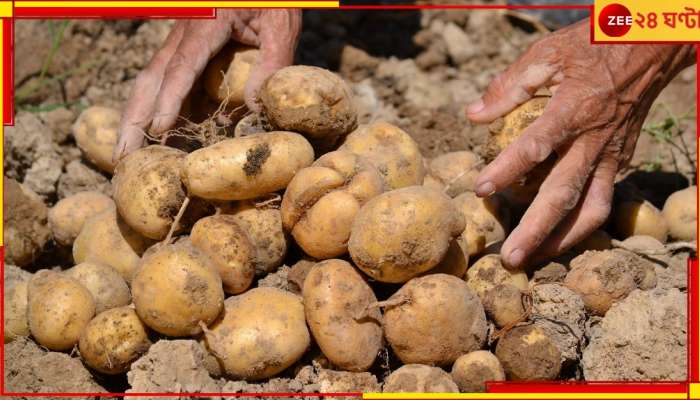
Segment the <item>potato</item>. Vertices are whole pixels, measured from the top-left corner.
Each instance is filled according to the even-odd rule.
[[[422,185],[426,172],[424,162],[417,143],[411,137],[408,133],[393,125],[383,121],[377,121],[369,124],[360,126],[346,137],[344,142],[340,149],[349,151],[365,158],[376,167],[379,172],[383,175],[386,183],[391,190],[416,185]]]
[[[695,241],[697,236],[697,186],[690,186],[688,188],[675,192],[668,197],[663,207],[662,214],[668,225],[670,236],[676,239],[686,241]]]
[[[253,257],[256,250],[244,229],[239,226],[233,216],[220,214],[201,219],[193,226],[190,236],[191,243],[208,256],[218,271],[222,281],[224,292],[232,294],[238,294],[248,289],[252,282],[255,274],[253,263]]]
[[[473,192],[465,192],[456,197],[453,201],[457,208],[464,217],[466,225],[465,229],[460,236],[467,244],[467,251],[470,256],[474,256],[482,253],[486,247],[496,242],[505,240],[510,228],[510,213],[508,207],[500,196],[495,195],[484,198],[477,197]]]
[[[645,235],[653,237],[663,243],[666,242],[668,234],[668,226],[666,221],[660,211],[648,201],[634,200],[630,201],[624,201],[615,207],[614,214],[614,220],[616,229],[618,233],[623,239],[635,235]]]
[[[431,178],[438,183],[448,196],[454,197],[467,191],[473,191],[476,179],[477,179],[482,161],[475,153],[468,151],[457,151],[444,154],[437,157],[430,161],[428,173]]]
[[[95,313],[99,314],[109,309],[118,307],[125,306],[131,303],[131,296],[128,285],[122,276],[112,267],[106,264],[95,262],[83,262],[65,271],[66,275],[76,280],[90,292],[95,302]]]
[[[28,281],[21,281],[16,283],[5,292],[4,299],[4,342],[7,343],[21,336],[29,336],[30,332],[28,322],[27,310],[28,300]]]
[[[36,273],[29,283],[28,290],[28,318],[31,334],[39,344],[53,351],[63,351],[72,349],[79,339],[82,332],[95,314],[95,304],[92,296],[88,290],[75,280],[65,275],[47,270],[41,270]]]
[[[285,188],[297,172],[313,163],[314,155],[312,147],[301,135],[291,132],[276,131],[223,140],[213,145],[195,151],[187,155],[182,175],[182,179],[190,195],[213,200],[239,200],[256,198]]]
[[[335,366],[348,371],[365,371],[371,367],[382,346],[381,314],[376,307],[361,319],[355,319],[367,311],[368,306],[377,300],[372,290],[364,280],[362,275],[348,262],[336,259],[331,259],[316,264],[305,278],[302,292],[306,319],[315,340],[324,354]]]
[[[444,258],[451,240],[464,229],[464,220],[451,203],[449,197],[438,191],[420,186],[414,186],[387,192],[372,199],[361,208],[352,225],[348,248],[353,261],[364,272],[374,279],[384,282],[397,283],[404,282],[434,267]]]
[[[119,213],[130,227],[144,236],[151,239],[158,240],[165,238],[186,197],[186,193],[180,180],[180,174],[186,154],[182,151],[161,145],[152,145],[137,150],[123,158],[118,164],[112,181],[114,193],[114,199]]]
[[[203,77],[204,88],[209,96],[219,102],[226,102],[226,107],[232,109],[245,105],[245,86],[251,74],[251,71],[257,60],[260,52],[257,48],[240,45],[229,45],[220,51],[208,64],[204,72]]]
[[[42,199],[32,190],[12,179],[3,177],[4,198],[3,217],[4,227],[4,259],[6,263],[24,267],[34,262],[41,253],[51,237],[51,232],[47,224],[47,208]]]
[[[483,303],[484,308],[487,314],[496,325],[501,328],[517,322],[525,315],[525,308],[523,304],[522,294],[521,290],[514,286],[506,283],[507,284],[500,284],[486,291],[484,296]]]
[[[283,198],[281,206],[282,219],[285,230],[290,232],[305,253],[317,259],[326,259],[342,255],[346,253],[352,223],[362,205],[385,190],[383,179],[377,170],[370,164],[355,154],[345,151],[335,151],[324,155],[310,166],[299,171],[289,184]]]
[[[141,255],[152,242],[133,230],[119,217],[115,208],[110,208],[86,220],[80,233],[74,242],[72,250],[74,261],[79,264],[87,261],[103,263],[112,267],[129,283],[135,271]]]
[[[469,256],[466,251],[466,245],[458,238],[451,241],[446,254],[442,260],[433,268],[420,275],[421,276],[441,273],[451,275],[463,279],[468,268]]]
[[[410,280],[387,301],[396,304],[386,306],[384,316],[384,327],[385,337],[398,357],[404,364],[415,363],[443,366],[450,365],[461,355],[481,348],[486,341],[487,328],[484,310],[478,298],[463,280],[447,274],[432,274]]]
[[[115,207],[115,203],[111,198],[100,192],[94,191],[87,191],[74,194],[59,201],[48,211],[48,222],[56,242],[62,245],[67,246],[72,245],[82,228],[87,219],[109,208]]]
[[[404,392],[413,393],[458,393],[459,389],[448,373],[439,368],[426,365],[414,364],[407,364],[394,371],[384,380],[383,393],[400,393]]]
[[[587,237],[577,244],[572,248],[574,252],[578,253],[582,253],[588,250],[606,250],[612,248],[612,244],[611,243],[612,239],[608,233],[599,229],[594,231]]]
[[[188,241],[184,240],[171,244],[165,244],[144,255],[131,286],[131,292],[138,317],[150,328],[165,335],[179,337],[196,335],[202,332],[201,322],[207,325],[213,322],[222,310],[224,299],[221,278],[209,259]]]
[[[254,250],[252,262],[256,275],[261,275],[275,271],[282,263],[287,252],[288,247],[287,238],[283,230],[281,213],[279,209],[272,207],[259,206],[252,202],[241,202],[222,212],[232,215],[239,226],[247,233]]]
[[[118,132],[121,115],[120,111],[112,108],[97,106],[93,106],[84,110],[77,119],[72,128],[73,135],[78,146],[87,160],[101,170],[110,174],[114,172],[115,164],[112,159],[113,151],[118,139]]]
[[[342,78],[329,71],[318,67],[297,65],[280,69],[264,82],[259,93],[259,97],[262,107],[262,113],[274,129],[298,132],[310,139],[327,141],[332,142],[352,131],[357,125],[357,112],[352,97],[352,91]]]
[[[80,337],[79,344],[80,356],[88,366],[104,374],[113,375],[123,373],[129,370],[131,363],[147,351],[151,344],[146,329],[133,308],[125,306],[104,311],[91,320]]]
[[[536,381],[553,380],[558,377],[561,369],[561,354],[554,342],[540,327],[533,325],[517,326],[507,332],[498,342],[495,354],[502,366],[508,380],[523,381]]]
[[[500,256],[496,254],[490,254],[482,257],[473,264],[467,271],[467,284],[483,301],[487,291],[492,289],[500,284],[510,284],[522,291],[528,291],[528,279],[526,273],[522,271],[509,271],[503,265]]]
[[[452,367],[451,374],[452,379],[457,385],[461,392],[486,392],[486,382],[490,382],[505,381],[505,373],[497,357],[488,351],[483,350],[479,350],[461,356],[456,360]]]
[[[300,359],[310,345],[310,336],[304,319],[304,308],[300,296],[272,287],[261,287],[252,289],[241,295],[231,297],[226,300],[224,314],[210,330],[205,331],[206,344],[213,355],[217,357],[228,375],[237,379],[256,380],[271,377],[286,369]]]

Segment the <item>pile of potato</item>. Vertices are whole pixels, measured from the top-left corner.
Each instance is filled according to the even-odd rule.
[[[56,243],[72,247],[75,266],[63,272],[41,270],[27,283],[15,285],[5,298],[5,340],[31,335],[39,344],[53,351],[70,351],[77,346],[82,361],[96,373],[123,374],[159,336],[199,338],[231,379],[259,380],[277,375],[303,358],[314,342],[334,369],[366,372],[376,363],[379,352],[388,345],[403,365],[383,380],[385,391],[484,391],[486,381],[557,379],[561,368],[561,351],[544,330],[534,325],[516,325],[526,319],[525,297],[532,287],[526,272],[506,270],[498,255],[498,244],[508,235],[514,214],[509,203],[526,201],[533,192],[532,180],[511,189],[507,196],[475,197],[472,189],[484,159],[469,151],[453,152],[427,161],[408,132],[382,120],[359,126],[350,88],[335,74],[313,66],[291,66],[278,71],[264,85],[259,96],[262,114],[255,116],[267,132],[250,133],[241,127],[234,136],[189,153],[161,145],[149,145],[112,164],[111,154],[116,138],[115,111],[99,107],[86,109],[73,127],[76,141],[86,158],[113,177],[113,197],[88,191],[63,199],[49,210],[48,219]],[[651,272],[629,265],[611,285],[604,268],[618,268],[609,234],[599,230],[577,251],[592,250],[573,260],[564,284],[581,296],[589,312],[601,315],[633,289],[648,286]],[[695,240],[695,186],[672,195],[661,212],[646,201],[620,204],[613,220],[621,238],[646,235],[664,243],[668,239]],[[211,64],[205,80],[209,95],[233,108],[242,106],[242,77],[250,72],[251,49],[238,49],[240,53]],[[542,111],[543,97],[535,98],[492,127],[495,151],[499,151]],[[271,287],[255,287],[258,279],[300,259],[313,260],[313,267],[300,272],[301,295]],[[495,345],[493,331],[503,328]]]

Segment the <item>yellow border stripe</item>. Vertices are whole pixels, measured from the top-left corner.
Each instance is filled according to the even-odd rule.
[[[687,393],[366,393],[362,395],[364,399],[408,399],[412,400],[423,399],[525,399],[609,399],[688,399]]]
[[[151,8],[165,7],[172,8],[216,8],[257,7],[261,8],[266,7],[301,7],[305,8],[322,7],[339,7],[339,1],[240,1],[206,1],[180,2],[158,1],[126,1],[122,0],[112,1],[63,1],[59,2],[55,1],[21,1],[15,1],[15,8],[31,7],[34,8],[73,8],[80,7],[95,8],[109,7],[142,8],[146,7]]]

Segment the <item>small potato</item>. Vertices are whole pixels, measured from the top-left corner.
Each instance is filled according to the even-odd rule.
[[[465,192],[456,197],[453,201],[457,208],[464,217],[466,225],[465,230],[460,234],[461,239],[467,243],[468,253],[471,257],[480,254],[490,245],[496,242],[505,240],[510,228],[510,213],[507,206],[501,197],[495,195],[484,198],[477,197],[473,192]]]
[[[418,145],[408,133],[393,125],[383,121],[377,121],[369,124],[360,126],[346,137],[344,142],[340,149],[352,152],[366,159],[375,166],[384,177],[386,183],[390,189],[394,189],[423,184],[423,180],[426,174],[425,166]]]
[[[362,205],[385,190],[383,179],[377,170],[370,164],[355,154],[345,151],[335,151],[324,155],[310,166],[299,171],[292,180],[286,190],[281,205],[283,224],[286,230],[290,232],[305,253],[317,259],[326,259],[339,256],[346,253],[352,223]]]
[[[241,295],[231,297],[226,300],[224,314],[209,330],[205,331],[206,344],[211,352],[219,361],[228,375],[236,379],[257,380],[273,376],[283,371],[301,358],[310,344],[310,337],[305,321],[303,304],[300,296],[272,287],[261,287],[252,289]]]
[[[195,151],[187,155],[182,175],[182,179],[190,195],[212,200],[240,200],[256,198],[285,188],[299,170],[310,165],[314,158],[313,148],[303,136],[292,132],[277,131],[224,140],[215,144]]]
[[[110,174],[114,172],[115,164],[112,159],[113,150],[116,145],[118,137],[118,130],[121,117],[120,111],[112,108],[97,106],[93,106],[84,110],[73,125],[72,130],[77,146],[79,147],[86,159],[101,170]]]
[[[382,346],[381,314],[376,307],[369,314],[357,320],[367,310],[368,306],[377,300],[372,290],[364,280],[362,275],[348,262],[336,259],[331,259],[316,264],[305,278],[302,292],[306,318],[311,331],[323,354],[335,365],[341,369],[349,371],[365,371],[371,367]]]
[[[505,381],[505,373],[497,357],[488,351],[479,350],[461,356],[455,362],[452,367],[451,374],[452,378],[462,392],[468,393],[473,392],[486,392],[486,382],[490,382]]]
[[[510,284],[522,291],[528,291],[528,279],[526,273],[521,271],[509,271],[502,264],[500,256],[496,254],[489,254],[482,257],[473,264],[467,271],[467,284],[482,300],[485,298],[486,292],[500,284]]]
[[[139,269],[132,282],[132,295],[137,314],[142,321],[153,330],[169,336],[180,337],[191,336],[201,333],[202,329],[200,323],[211,324],[219,314],[223,306],[224,295],[220,276],[207,257],[187,241],[181,241],[174,244],[162,245],[145,255],[141,261]]]
[[[95,314],[95,304],[92,296],[88,290],[75,280],[65,275],[47,270],[41,270],[36,273],[29,283],[28,290],[28,317],[31,334],[39,344],[53,351],[63,351],[72,349],[79,339],[82,332]]]
[[[478,298],[463,280],[447,274],[432,274],[411,280],[389,298],[384,315],[384,327],[385,337],[398,357],[406,364],[416,363],[443,366],[450,365],[461,355],[481,348],[485,342],[487,331],[486,319],[482,305]]]
[[[66,275],[74,279],[90,291],[95,301],[96,315],[109,309],[118,307],[125,306],[131,303],[131,295],[127,283],[121,275],[112,267],[106,264],[88,261],[79,264],[65,271]]]
[[[448,373],[439,368],[426,365],[414,364],[407,364],[394,371],[384,380],[383,393],[458,393],[459,389]]]
[[[111,198],[100,192],[94,191],[87,191],[74,194],[59,201],[49,210],[48,217],[49,226],[57,243],[66,246],[71,246],[82,229],[84,224],[87,219],[109,208],[115,207],[115,203]]]
[[[224,292],[232,294],[238,294],[248,289],[252,282],[255,274],[253,263],[253,256],[256,250],[251,243],[247,233],[236,222],[233,216],[220,214],[201,219],[194,225],[190,234],[190,239],[193,245],[200,249],[203,253],[207,255],[217,269],[222,280]]]
[[[486,291],[484,296],[483,303],[484,308],[487,314],[494,323],[500,328],[516,323],[525,315],[525,308],[523,304],[522,294],[521,290],[514,286],[509,284],[500,284]]]
[[[78,264],[88,261],[107,264],[115,269],[126,281],[130,283],[141,255],[152,242],[133,230],[119,217],[115,208],[110,208],[86,220],[80,233],[74,242],[72,251],[74,260]]]
[[[573,247],[574,252],[578,253],[582,253],[588,250],[604,250],[611,249],[612,245],[611,243],[612,239],[608,233],[599,229],[594,231],[587,237]]]
[[[262,108],[262,113],[274,129],[298,132],[310,139],[329,141],[334,141],[352,131],[357,125],[357,112],[352,97],[352,91],[342,78],[332,72],[318,67],[297,65],[283,68],[276,72],[262,84],[259,96]]]
[[[695,241],[697,236],[697,186],[691,186],[687,188],[676,192],[669,196],[664,205],[662,212],[664,218],[668,224],[670,236],[676,239],[686,241]]]
[[[430,161],[428,173],[442,188],[448,196],[454,197],[467,191],[473,191],[476,179],[483,161],[475,153],[468,151],[458,151],[444,154],[437,157]]]
[[[219,102],[226,102],[227,108],[232,109],[245,105],[245,86],[251,74],[252,69],[258,59],[259,51],[257,48],[240,45],[229,45],[220,51],[209,63],[203,74],[204,87],[208,95]]]
[[[28,281],[19,281],[12,286],[5,292],[4,299],[4,342],[7,343],[21,336],[29,336],[30,332],[28,321],[27,309],[28,301]]]
[[[404,282],[434,267],[444,258],[451,240],[464,229],[464,220],[444,193],[421,186],[414,186],[395,190],[379,195],[368,202],[360,209],[352,225],[348,247],[353,261],[365,273],[378,281],[394,283]]]
[[[533,325],[514,327],[500,339],[497,345],[495,354],[503,367],[508,380],[521,381],[536,381],[553,380],[558,377],[561,369],[561,354],[555,343],[540,327]]]
[[[660,211],[653,205],[647,201],[640,201],[639,200],[621,202],[614,210],[614,220],[616,229],[623,239],[636,235],[645,235],[653,237],[663,243],[666,242],[668,234],[668,226],[666,221]]]
[[[145,327],[132,307],[124,306],[104,311],[91,320],[80,337],[79,344],[80,356],[88,366],[104,374],[114,375],[126,372],[132,363],[148,350],[151,344]]]

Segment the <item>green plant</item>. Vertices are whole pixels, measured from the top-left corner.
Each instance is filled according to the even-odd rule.
[[[690,110],[682,115],[677,115],[669,109],[666,104],[661,103],[660,105],[668,116],[659,122],[645,124],[642,131],[648,134],[658,143],[667,147],[671,156],[676,171],[682,173],[678,165],[676,152],[680,153],[680,156],[686,159],[688,163],[692,168],[692,172],[693,182],[696,178],[697,164],[696,159],[697,155],[695,149],[689,145],[683,135],[687,126],[687,122],[694,121],[695,115],[694,110]],[[658,154],[654,160],[646,162],[642,168],[646,170],[659,170],[661,166],[660,158]]]

